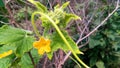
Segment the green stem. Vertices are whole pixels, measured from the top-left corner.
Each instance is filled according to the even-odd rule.
[[[28,52],[28,54],[34,67],[35,68],[36,68],[36,66],[33,58],[31,52]]]
[[[41,37],[41,35],[40,35],[38,30],[35,24],[34,19],[35,15],[39,13],[38,12],[34,12],[31,17],[31,22],[32,20],[31,24],[32,22],[33,29],[35,33],[38,37]]]
[[[76,61],[73,57],[69,56],[70,58],[71,59],[77,64],[79,68],[81,68],[81,65],[77,62],[79,61]]]
[[[84,62],[80,59],[79,58],[74,51],[64,36],[57,25],[56,24],[51,18],[43,13],[39,13],[42,15],[46,17],[52,24],[56,29],[59,34],[65,43],[71,51],[75,57],[84,67],[89,68]]]

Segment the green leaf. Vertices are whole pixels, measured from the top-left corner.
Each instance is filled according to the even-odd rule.
[[[60,45],[61,48],[66,51],[69,51],[69,49],[66,45],[62,39],[59,35],[58,33],[54,33],[56,34],[52,36],[54,36],[54,41],[52,41],[56,44]],[[80,53],[78,46],[76,44],[70,37],[67,33],[66,31],[62,31],[64,36],[67,40],[75,52],[76,53]],[[55,44],[54,46],[56,46]],[[59,43],[56,43],[57,42]]]
[[[30,36],[26,37],[15,43],[17,44],[14,45],[17,45],[16,54],[16,55],[20,57],[21,56],[26,52],[28,52],[33,46],[32,45],[34,40],[33,37],[28,37]]]
[[[0,47],[0,54],[4,52],[6,52],[10,50],[14,50],[13,51],[15,50],[15,46],[4,45]]]
[[[10,67],[8,68],[21,68],[21,66],[17,63],[19,63],[21,58],[19,58],[15,57]]]
[[[61,49],[65,51],[66,52],[70,51],[70,50],[61,38],[57,32],[54,32],[52,36],[51,37],[51,49],[52,49],[51,53],[48,54],[48,57],[52,57],[52,52],[57,51],[55,50]],[[70,38],[66,31],[63,31],[64,36],[67,40],[75,52],[75,53],[80,54],[81,53],[78,47],[74,41]]]
[[[34,68],[34,67],[28,54],[27,53],[23,55],[19,64],[21,67],[22,68]]]
[[[3,0],[0,0],[0,7],[4,7],[5,6],[3,2]]]
[[[0,68],[6,68],[10,67],[12,59],[13,58],[7,57],[5,58],[0,59]]]
[[[110,38],[110,39],[115,40],[115,35],[110,34],[106,36]]]
[[[26,33],[26,32],[16,28],[10,27],[6,25],[0,28],[0,44],[10,44],[15,42],[16,41],[22,40],[20,39],[23,38]]]
[[[70,1],[69,1],[65,3],[61,6],[62,8],[63,9],[64,9],[69,5]]]
[[[51,28],[50,24],[51,26],[51,23],[48,18],[45,17],[48,16],[50,18],[57,24],[62,28],[65,28],[69,22],[73,19],[73,20],[77,20],[77,19],[81,20],[82,19],[78,16],[74,14],[68,13],[67,13],[62,9],[59,7],[57,6],[59,6],[58,4],[55,8],[54,6],[55,9],[50,11],[47,13],[40,12],[41,14],[40,18],[42,21],[42,26],[46,28],[49,27]],[[66,8],[69,3],[70,2],[65,2],[67,3],[63,4],[62,8]],[[47,16],[44,16],[45,14]],[[44,15],[42,15],[43,13]]]
[[[54,9],[56,9],[60,7],[60,5],[58,4],[54,6]]]
[[[36,6],[38,10],[40,10],[42,12],[47,12],[47,9],[44,5],[37,1],[31,0],[27,0]]]
[[[0,59],[0,68],[6,68],[10,67],[11,64],[13,59],[11,58],[13,58],[13,54],[10,55],[5,57],[4,57]],[[0,54],[4,52],[6,52],[10,50],[13,50],[14,52],[15,48],[14,46],[4,45],[0,47]]]
[[[97,59],[96,55],[95,57],[93,56],[90,60],[90,67],[94,66],[97,60]]]
[[[72,19],[77,20],[75,19],[80,19],[80,20],[82,19],[78,16],[74,14],[69,14],[71,13],[67,14],[66,12],[65,19],[65,23],[69,23],[71,20]]]
[[[67,2],[65,2],[60,8],[60,5],[58,4],[53,8],[55,9],[59,9],[59,8],[63,10],[69,5],[70,1]]]
[[[41,15],[40,20],[42,20],[42,26],[48,29],[49,28],[50,29],[51,28],[51,24],[47,18],[43,16],[42,17]]]
[[[75,20],[80,19],[80,20],[82,19],[78,16],[74,14],[66,13],[65,14],[65,15],[63,19],[61,20],[60,21],[60,27],[65,28],[71,20]]]
[[[103,61],[97,61],[96,65],[97,67],[98,68],[105,68],[104,63]]]
[[[102,43],[98,40],[95,40],[91,38],[90,39],[89,44],[89,48],[94,48],[94,47],[99,45],[100,44]]]
[[[42,56],[38,54],[38,50],[34,48],[31,50],[32,57],[34,58],[34,62],[37,64],[39,61],[41,57]]]
[[[10,45],[14,46],[12,45],[16,46],[16,55],[20,57],[21,56],[26,52],[27,52],[32,48],[33,40],[34,42],[34,37],[32,36],[28,36],[32,33],[31,32],[16,28],[15,28],[8,26],[4,25],[6,26],[4,26],[1,28],[0,29],[0,44],[6,44]]]

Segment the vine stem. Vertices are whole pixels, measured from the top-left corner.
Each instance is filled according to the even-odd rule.
[[[31,53],[29,51],[28,54],[31,60],[34,67],[35,68],[36,68],[34,60]]]
[[[75,57],[84,67],[89,68],[84,62],[80,59],[79,58],[74,51],[64,36],[57,25],[56,24],[51,18],[43,13],[39,12],[40,14],[44,16],[50,21],[57,31],[65,43],[71,51]]]
[[[35,33],[38,37],[41,37],[41,35],[40,35],[38,30],[35,24],[34,19],[35,15],[39,12],[34,12],[31,17],[31,22],[32,20],[31,24],[32,22],[33,29]]]

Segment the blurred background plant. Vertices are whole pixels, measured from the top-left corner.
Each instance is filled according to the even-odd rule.
[[[8,22],[7,9],[6,11],[5,6],[2,0],[0,0],[0,26],[4,25],[3,24]]]

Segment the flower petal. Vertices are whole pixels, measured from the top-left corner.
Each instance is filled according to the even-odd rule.
[[[50,52],[51,51],[50,44],[50,40],[48,39],[44,39],[46,38],[42,37],[38,40],[40,41],[35,41],[33,44],[33,45],[37,50],[38,48],[38,52],[41,56],[42,55],[46,52]]]
[[[47,46],[43,49],[45,49],[45,52],[50,52],[51,50],[50,45],[48,48]]]
[[[11,54],[12,54],[12,50],[8,50],[10,51],[5,52],[1,54],[0,53],[0,58],[3,58]]]
[[[46,41],[44,37],[41,37],[39,41],[40,42],[45,42]]]
[[[34,48],[39,49],[40,48],[39,43],[39,41],[35,41],[33,44]]]
[[[43,55],[45,51],[43,50],[45,49],[41,48],[39,49],[38,50],[38,54]]]

